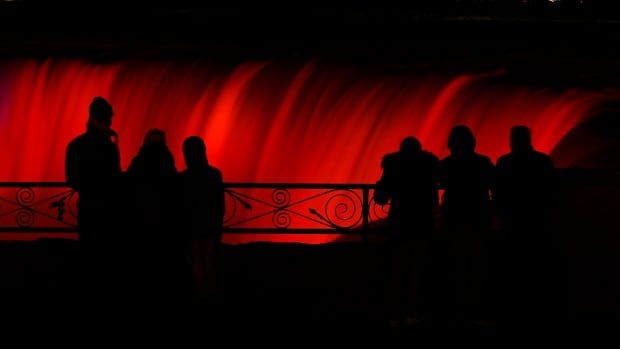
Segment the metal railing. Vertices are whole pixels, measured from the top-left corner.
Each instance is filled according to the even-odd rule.
[[[373,221],[378,221],[387,216],[388,206],[380,206],[373,201],[374,185],[368,184],[322,184],[282,183],[225,183],[226,213],[224,219],[224,229],[225,233],[312,234],[364,234],[368,232]],[[78,194],[62,182],[0,182],[0,232],[37,233],[64,233],[77,231]]]
[[[364,236],[376,226],[372,222],[377,222],[388,216],[389,205],[381,206],[373,202],[374,184],[265,183],[225,183],[226,213],[224,219],[224,229],[225,233],[274,234],[360,234]],[[78,195],[63,182],[0,182],[0,233],[64,233],[77,231]],[[577,185],[616,186],[620,185],[620,170],[600,169],[565,169],[558,171],[556,184],[565,188]]]

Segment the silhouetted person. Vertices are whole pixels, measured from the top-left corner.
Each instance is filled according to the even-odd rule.
[[[78,222],[79,242],[84,264],[87,280],[92,292],[96,290],[105,293],[104,289],[109,283],[111,265],[115,255],[111,249],[114,244],[114,231],[118,229],[115,220],[119,211],[116,204],[118,197],[118,187],[121,171],[119,150],[114,140],[116,132],[111,129],[113,110],[111,105],[101,97],[95,97],[90,105],[86,132],[70,142],[66,152],[66,179],[68,184],[79,193]]]
[[[423,151],[420,143],[416,138],[407,137],[401,143],[399,152],[388,154],[382,160],[383,174],[377,185],[375,200],[381,205],[391,201],[388,219],[389,230],[387,242],[388,246],[390,274],[390,289],[388,293],[392,325],[397,325],[401,321],[415,322],[419,320],[421,301],[421,275],[426,264],[428,244],[433,228],[433,210],[438,204],[437,187],[437,174],[438,158],[429,152]]]
[[[456,270],[458,296],[465,316],[477,318],[482,314],[478,314],[482,286],[483,266],[483,243],[490,220],[491,212],[490,192],[492,188],[494,179],[494,167],[489,158],[475,152],[476,141],[472,131],[466,126],[460,125],[453,128],[449,137],[448,144],[450,151],[450,155],[439,162],[440,185],[445,189],[444,196],[443,209],[445,220],[446,237]]]
[[[183,152],[187,169],[181,175],[183,186],[184,201],[188,222],[195,296],[200,298],[215,295],[217,291],[216,282],[216,257],[222,234],[223,218],[225,212],[224,191],[223,181],[221,172],[216,168],[208,164],[205,142],[199,137],[193,136],[187,138],[183,144]]]
[[[537,319],[542,319],[543,309],[548,309],[553,297],[548,293],[555,273],[550,268],[553,262],[553,253],[551,236],[547,222],[547,216],[553,204],[554,194],[553,186],[554,164],[549,156],[535,150],[532,145],[530,130],[524,126],[516,126],[511,129],[510,138],[511,152],[499,158],[497,164],[497,184],[495,199],[504,229],[507,246],[507,291],[515,296],[511,297],[513,306],[512,318],[519,319],[518,315],[539,314],[535,317],[530,317],[527,321],[531,323]]]
[[[126,173],[132,207],[130,212],[133,222],[131,243],[134,251],[131,262],[134,268],[134,285],[141,294],[142,301],[159,298],[159,302],[169,302],[176,301],[183,291],[183,236],[179,228],[181,217],[179,206],[180,198],[180,190],[174,158],[167,145],[164,131],[153,129],[147,132],[144,142],[137,155],[132,161]]]
[[[516,126],[511,129],[510,140],[511,152],[499,158],[497,164],[497,186],[495,194],[495,201],[500,212],[503,224],[510,230],[517,230],[523,233],[534,233],[543,227],[551,203],[552,181],[554,170],[553,162],[549,156],[533,149],[530,130],[525,126]]]

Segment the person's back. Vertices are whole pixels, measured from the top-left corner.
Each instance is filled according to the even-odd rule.
[[[203,237],[207,234],[217,236],[218,240],[221,234],[224,209],[224,191],[221,171],[216,168],[209,165],[205,165],[197,168],[189,168],[181,173],[181,178],[184,188],[184,197],[186,201],[186,207],[190,210],[189,214],[190,220],[189,224],[190,234],[193,238]]]
[[[461,128],[460,130],[457,125],[451,136],[451,155],[441,160],[439,165],[440,183],[444,190],[444,201],[443,206],[448,226],[484,229],[488,223],[491,211],[490,192],[493,186],[494,174],[494,166],[488,157],[474,152],[475,140],[469,129]]]
[[[187,220],[188,240],[191,250],[194,295],[198,298],[213,296],[217,293],[216,279],[217,269],[216,257],[221,239],[225,209],[225,195],[222,175],[219,170],[208,163],[205,143],[199,136],[187,137],[183,144],[183,151],[187,169],[180,174],[183,187],[183,199]]]
[[[454,303],[456,312],[472,321],[478,321],[485,317],[483,310],[483,296],[485,268],[485,246],[486,234],[490,220],[491,211],[490,192],[492,188],[494,175],[494,167],[489,158],[475,152],[475,138],[471,130],[467,126],[461,125],[453,128],[450,135],[448,144],[452,154],[440,161],[440,185],[445,189],[443,207],[446,223],[444,239],[447,253],[445,257],[449,263],[453,263],[454,269],[453,279],[456,298]]]
[[[388,233],[386,242],[388,283],[386,288],[391,324],[396,325],[402,321],[413,322],[418,321],[422,307],[422,286],[421,277],[427,261],[428,253],[428,245],[433,227],[433,209],[437,203],[437,184],[436,173],[438,159],[432,154],[422,150],[420,142],[412,137],[407,137],[401,143],[399,152],[388,154],[382,160],[382,178],[378,181],[374,199],[379,204],[391,203],[388,218]]]
[[[407,149],[407,139],[404,140],[400,152],[388,154],[382,160],[383,173],[380,184],[391,200],[389,216],[389,222],[393,234],[401,234],[401,237],[410,238],[420,237],[427,238],[430,233],[432,221],[432,210],[437,204],[437,167],[438,161],[437,157],[427,151],[422,151],[417,140],[412,141],[411,149]]]
[[[110,139],[105,133],[90,128],[88,131],[72,140],[68,145],[67,154],[67,182],[75,189],[83,195],[101,189],[100,184],[110,179],[117,179],[121,173],[118,147]]]
[[[175,165],[173,156],[166,144],[163,131],[157,130],[150,130],[145,138],[144,142],[137,156],[133,158],[126,175],[130,187],[133,192],[134,211],[139,221],[139,226],[143,233],[151,236],[167,234],[172,229],[171,225],[174,221],[171,216],[173,207],[177,171]]]
[[[153,129],[148,131],[138,154],[133,159],[126,173],[127,186],[129,195],[132,226],[132,238],[127,242],[131,245],[129,260],[134,269],[134,280],[132,281],[136,291],[141,292],[138,296],[141,301],[159,298],[159,303],[178,302],[183,291],[183,257],[181,229],[179,229],[182,214],[178,203],[180,199],[180,188],[173,156],[166,143],[164,131]]]
[[[440,162],[441,182],[445,191],[444,200],[444,208],[449,215],[457,217],[463,216],[463,220],[467,217],[475,219],[488,214],[490,207],[490,201],[489,192],[491,188],[491,178],[493,169],[493,165],[488,157],[477,154],[472,154],[469,156],[457,157],[449,156]]]
[[[531,144],[531,137],[529,129],[524,126],[515,126],[511,132],[511,152],[499,158],[497,164],[497,179],[496,200],[504,224],[511,229],[521,227],[535,228],[539,225],[544,224],[545,215],[550,205],[553,194],[552,181],[554,170],[553,162],[549,156],[534,149]]]
[[[530,322],[537,321],[528,317],[531,313],[536,312],[544,318],[553,312],[553,307],[557,305],[554,284],[558,280],[556,276],[557,258],[553,246],[552,229],[548,229],[547,217],[554,203],[553,162],[549,156],[535,150],[532,145],[530,130],[524,126],[516,126],[511,129],[510,140],[511,152],[499,158],[497,164],[497,184],[495,199],[504,229],[503,239],[504,243],[506,285],[514,299],[511,317],[517,321],[525,319]]]

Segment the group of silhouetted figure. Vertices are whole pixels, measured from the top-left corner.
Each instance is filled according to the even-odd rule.
[[[108,300],[139,305],[178,303],[185,299],[204,298],[215,294],[215,259],[222,232],[224,209],[224,190],[221,172],[208,164],[205,142],[197,136],[188,137],[183,144],[183,154],[187,169],[178,173],[173,156],[166,143],[165,132],[155,129],[148,131],[139,151],[125,173],[121,169],[119,150],[115,140],[118,135],[110,128],[114,109],[104,98],[97,97],[91,102],[86,132],[73,140],[68,146],[66,156],[66,176],[68,184],[79,193],[78,222],[80,248],[83,262],[86,288],[84,295],[107,304]]]
[[[511,129],[510,140],[511,152],[499,158],[495,167],[488,157],[475,152],[476,142],[474,134],[467,126],[459,125],[452,129],[448,141],[450,155],[441,160],[429,152],[424,151],[419,141],[411,136],[403,140],[399,152],[386,155],[382,162],[383,173],[376,186],[375,201],[380,204],[391,203],[388,219],[389,278],[388,297],[393,325],[419,322],[422,314],[421,301],[425,282],[422,276],[430,258],[429,243],[440,241],[444,257],[451,261],[453,282],[448,284],[456,293],[455,307],[462,317],[474,321],[485,321],[481,309],[482,286],[485,273],[484,252],[492,217],[499,217],[506,235],[516,247],[525,247],[513,257],[518,261],[535,260],[528,245],[545,245],[544,232],[550,204],[554,166],[550,157],[533,149],[530,130],[524,126],[516,126]],[[444,189],[441,219],[436,218],[440,189]]]
[[[97,97],[91,102],[87,131],[69,143],[66,156],[66,175],[68,183],[79,193],[79,238],[90,296],[131,300],[137,303],[159,302],[170,300],[208,298],[216,293],[216,256],[222,233],[224,210],[224,187],[220,171],[208,164],[205,142],[194,135],[183,142],[183,154],[187,169],[178,173],[163,131],[155,129],[148,132],[140,150],[125,173],[121,170],[119,151],[111,125],[113,109],[105,99]],[[458,290],[458,305],[466,316],[476,317],[481,295],[484,244],[493,216],[500,217],[505,232],[525,245],[542,237],[549,206],[544,194],[549,192],[554,170],[550,157],[533,149],[529,128],[522,126],[513,126],[510,136],[511,152],[499,158],[495,167],[488,157],[475,152],[476,140],[469,127],[461,125],[453,128],[448,140],[450,155],[441,160],[423,149],[421,143],[413,137],[404,138],[398,152],[386,155],[382,161],[383,174],[377,183],[374,199],[379,205],[390,203],[387,239],[387,290],[390,318],[394,324],[419,321],[422,313],[420,292],[426,285],[421,277],[431,256],[429,246],[438,233],[454,266],[454,289]],[[440,189],[444,191],[441,219],[437,219]]]

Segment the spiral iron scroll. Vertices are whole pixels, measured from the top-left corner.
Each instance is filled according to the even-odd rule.
[[[273,190],[272,195],[272,201],[276,206],[281,208],[289,205],[291,200],[291,195],[289,191],[287,189],[283,188],[277,188]]]
[[[287,229],[290,225],[292,220],[291,215],[287,212],[283,210],[279,210],[275,212],[274,212],[272,216],[272,221],[274,226],[278,229]]]
[[[326,202],[324,206],[324,218],[329,224],[337,228],[344,229],[352,228],[358,225],[361,221],[363,217],[362,208],[363,202],[360,196],[352,190],[347,189],[345,190],[331,191],[332,194]]]
[[[27,206],[33,203],[35,199],[36,195],[34,190],[30,187],[22,187],[17,190],[16,195],[16,199],[17,203],[21,206]]]
[[[20,227],[31,227],[35,222],[35,215],[31,208],[27,207],[33,203],[36,197],[35,191],[29,187],[22,187],[17,190],[16,195],[16,201],[22,208],[16,212],[15,219],[16,224]]]

